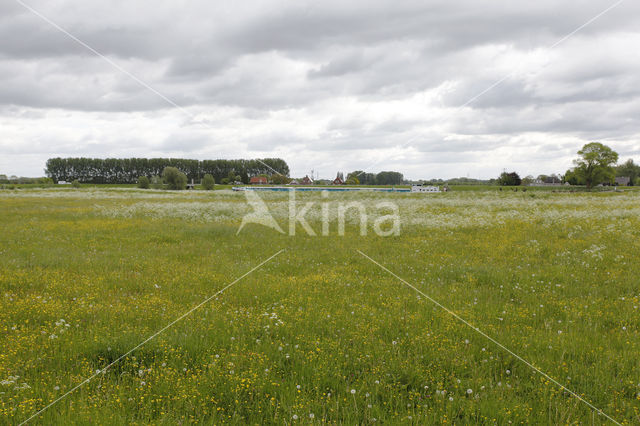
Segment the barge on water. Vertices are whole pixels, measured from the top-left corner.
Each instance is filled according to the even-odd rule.
[[[306,186],[245,186],[241,187],[232,187],[233,191],[243,191],[247,190],[260,191],[288,191],[292,190],[301,191],[319,191],[342,192],[406,192],[404,193],[412,192],[410,188],[397,188],[393,187],[387,188],[374,188],[368,187],[364,188],[352,187],[344,187]]]
[[[344,187],[334,186],[330,187],[324,186],[299,186],[252,186],[232,187],[233,191],[244,191],[248,190],[257,191],[289,191],[293,190],[300,191],[319,191],[342,192],[379,192],[424,193],[437,193],[441,192],[440,188],[436,186],[430,186],[414,185],[410,188],[406,188],[384,187],[380,188],[376,187]]]

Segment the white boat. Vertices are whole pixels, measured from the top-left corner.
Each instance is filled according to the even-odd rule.
[[[416,185],[412,185],[411,190],[412,194],[413,192],[426,193],[437,193],[441,192],[439,187],[435,186],[425,186],[418,184],[414,184]]]

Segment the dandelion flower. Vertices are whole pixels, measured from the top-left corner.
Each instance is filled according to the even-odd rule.
[[[351,391],[351,394],[355,394],[356,392],[356,390],[355,389],[351,389],[350,393]]]

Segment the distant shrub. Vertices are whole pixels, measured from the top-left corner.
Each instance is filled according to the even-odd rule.
[[[215,185],[215,181],[212,175],[210,174],[205,174],[202,180],[202,187],[206,190],[213,190]]]
[[[163,171],[162,175],[164,182],[168,185],[169,189],[178,190],[185,190],[187,182],[187,176],[178,169],[174,167],[165,167]]]
[[[145,189],[149,189],[150,187],[150,181],[148,177],[144,176],[139,176],[137,184],[138,188]]]
[[[71,185],[74,188],[80,188],[81,186],[80,182],[77,179],[73,181]]]

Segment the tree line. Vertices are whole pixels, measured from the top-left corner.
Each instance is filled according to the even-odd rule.
[[[549,176],[541,175],[535,180],[550,184],[567,183],[571,185],[583,185],[590,189],[601,184],[613,184],[616,177],[629,177],[629,185],[640,185],[640,165],[635,164],[633,160],[629,159],[625,163],[617,165],[619,155],[609,147],[599,142],[592,142],[585,145],[576,153],[580,156],[573,161],[574,166],[559,176],[553,174]],[[515,186],[533,183],[534,179],[531,175],[523,179],[515,172],[503,172],[497,179],[498,184],[504,186]]]
[[[105,159],[95,158],[52,158],[47,161],[45,171],[46,175],[55,181],[72,181],[77,180],[84,183],[107,184],[125,184],[136,183],[139,177],[145,176],[150,178],[156,176],[160,176],[166,167],[174,167],[186,175],[189,180],[200,181],[204,175],[209,174],[218,182],[232,174],[239,176],[243,183],[248,183],[250,176],[279,173],[287,177],[290,172],[289,167],[283,159],[278,158],[223,160],[202,160],[167,158],[109,158]]]
[[[366,173],[362,171],[355,171],[348,174],[346,182],[348,184],[375,185],[401,185],[404,181],[403,173],[392,171],[382,171],[376,174],[374,173]]]

